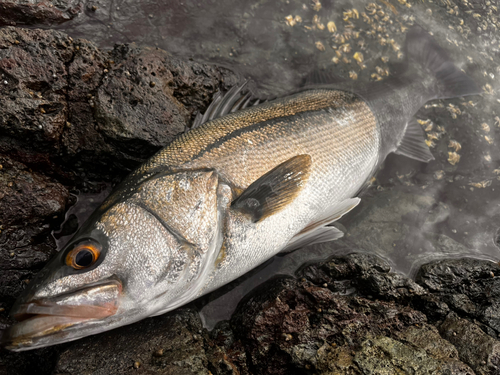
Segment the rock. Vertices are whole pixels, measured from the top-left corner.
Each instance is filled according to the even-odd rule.
[[[441,360],[433,358],[424,350],[407,345],[387,337],[381,337],[363,342],[360,350],[354,355],[354,362],[361,371],[362,374],[372,375],[390,375],[399,373],[410,374],[464,374],[475,375],[470,367],[456,360]]]
[[[100,50],[93,44],[84,40],[74,40],[66,35],[52,30],[30,30],[8,27],[0,30],[0,104],[3,109],[0,113],[0,151],[35,169],[41,169],[66,183],[82,184],[84,179],[107,179],[120,178],[144,161],[186,128],[196,113],[206,109],[214,93],[221,88],[226,89],[239,81],[236,75],[224,68],[177,59],[160,50],[122,45],[107,53]]]
[[[101,374],[134,374],[138,372],[150,374],[174,375],[181,374],[211,374],[207,368],[208,361],[204,348],[207,336],[196,313],[189,310],[178,310],[174,313],[147,319],[135,324],[123,327],[98,335],[85,338],[71,344],[61,352],[53,373],[58,374],[80,374],[84,373]]]
[[[3,349],[0,353],[0,375],[30,375],[34,374],[41,375],[52,375],[54,367],[57,361],[57,351],[53,348],[44,348],[36,351],[17,353],[7,351]]]
[[[349,285],[359,291],[363,294],[387,300],[407,300],[416,296],[426,295],[426,291],[419,285],[410,279],[398,273],[390,272],[390,266],[380,258],[372,254],[360,253],[354,253],[340,257],[336,257],[323,264],[310,266],[301,271],[300,275],[304,276],[317,284],[322,284],[324,283],[341,286],[347,284],[341,280],[350,280]]]
[[[82,2],[77,0],[63,0],[55,1],[51,0],[45,1],[37,1],[7,0],[0,3],[0,26],[13,25],[22,25],[45,24],[43,25],[59,24],[71,20],[82,11]]]
[[[207,347],[207,356],[210,363],[209,366],[213,374],[230,375],[246,375],[250,373],[247,367],[247,358],[245,348],[240,340],[236,339],[228,321],[221,321],[210,333],[210,337],[212,341]]]
[[[24,165],[15,161],[8,157],[0,155],[0,165],[2,166],[0,170],[0,211],[2,212],[1,223],[3,226],[39,223],[46,218],[52,218],[56,215],[63,215],[69,196],[68,190],[62,185],[38,173],[31,171]]]
[[[43,266],[54,253],[55,243],[49,232],[64,218],[64,212],[70,200],[69,192],[63,185],[43,175],[32,171],[22,164],[0,154],[0,210],[2,214],[0,220],[0,269],[2,273],[0,280],[0,289],[1,307],[8,310],[13,302],[36,272]],[[0,326],[5,325],[5,321],[0,320]]]
[[[458,259],[436,261],[422,266],[416,277],[417,283],[431,291],[436,296],[458,314],[477,320],[496,332],[500,334],[500,266],[496,263],[476,259],[464,258]]]
[[[460,359],[472,367],[476,374],[496,374],[500,372],[500,342],[490,337],[475,324],[459,317],[451,312],[446,319],[439,327],[440,335],[453,344],[458,351]]]
[[[440,374],[443,368],[453,374],[473,374],[472,370],[458,359],[458,353],[451,344],[440,338],[436,329],[426,323],[425,315],[406,306],[392,302],[374,301],[358,296],[339,295],[326,287],[318,287],[305,280],[281,279],[266,283],[253,292],[247,301],[241,304],[230,322],[236,337],[240,337],[245,346],[254,373],[269,374],[284,374],[310,371],[321,374],[382,373],[392,374],[399,371]]]

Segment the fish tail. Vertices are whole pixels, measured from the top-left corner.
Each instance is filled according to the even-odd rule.
[[[431,35],[419,26],[414,26],[408,31],[405,46],[405,62],[393,66],[394,74],[385,80],[372,82],[356,91],[367,103],[376,117],[380,127],[382,143],[380,160],[384,160],[389,153],[394,152],[418,160],[426,162],[432,159],[432,155],[424,141],[424,137],[421,131],[411,120],[420,107],[428,101],[435,99],[444,99],[477,94],[483,92],[474,81],[457,67],[448,54],[434,39]]]
[[[429,33],[419,26],[414,26],[408,31],[406,39],[406,50],[407,64],[413,65],[417,64],[427,72],[424,76],[434,78],[426,85],[429,90],[429,96],[428,100],[437,99],[445,99],[470,95],[480,94],[482,91],[473,79],[460,70],[451,59],[447,52],[441,47],[437,43]]]

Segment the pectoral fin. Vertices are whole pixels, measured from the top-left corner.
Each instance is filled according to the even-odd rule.
[[[280,211],[294,200],[305,185],[310,173],[311,165],[311,157],[308,155],[299,155],[284,162],[265,174],[253,183],[232,203],[231,207],[244,213],[250,216],[252,221],[256,222],[261,220]]]
[[[343,236],[343,232],[336,228],[328,225],[336,221],[359,204],[360,200],[359,198],[352,198],[343,201],[321,215],[318,216],[301,231],[295,235],[281,252],[286,253],[305,246],[317,243],[332,241],[342,237]]]

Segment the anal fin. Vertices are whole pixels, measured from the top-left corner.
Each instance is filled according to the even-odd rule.
[[[287,245],[281,252],[287,252],[312,244],[326,242],[335,240],[343,236],[343,232],[336,228],[328,225],[338,220],[344,215],[350,211],[358,205],[361,199],[356,197],[345,200],[341,202],[317,217],[309,224],[292,238]]]
[[[262,176],[254,182],[235,200],[231,203],[231,208],[242,212],[250,216],[252,221],[256,222],[280,211],[295,199],[304,186],[309,176],[311,167],[311,157],[308,155],[298,155],[284,162]]]
[[[421,126],[414,117],[407,123],[406,131],[395,153],[401,155],[403,155],[416,160],[424,162],[428,162],[435,159],[434,158],[427,145],[425,142],[425,134]]]

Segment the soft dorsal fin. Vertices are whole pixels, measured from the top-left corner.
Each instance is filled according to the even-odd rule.
[[[308,245],[336,240],[337,239],[343,236],[342,231],[334,227],[328,226],[339,219],[358,205],[361,199],[356,197],[354,198],[346,199],[317,217],[302,230],[293,237],[281,252],[288,252],[299,248]]]
[[[292,202],[305,185],[310,173],[311,165],[311,157],[308,155],[298,155],[284,162],[262,176],[254,182],[232,203],[231,207],[244,213],[250,216],[252,221],[256,222],[278,212]]]
[[[334,74],[333,72],[319,69],[313,69],[309,74],[305,76],[303,84],[304,87],[312,86],[329,85],[345,82],[346,80]]]
[[[424,162],[428,162],[435,159],[434,158],[427,145],[425,142],[425,134],[422,128],[415,118],[413,118],[408,122],[405,133],[395,153],[401,155]]]
[[[233,87],[225,93],[220,91],[215,94],[211,103],[204,114],[198,113],[191,127],[185,131],[188,131],[198,127],[205,123],[214,119],[225,115],[260,103],[262,101],[253,97],[252,92],[243,93],[244,90],[248,83],[246,80],[241,84]]]

